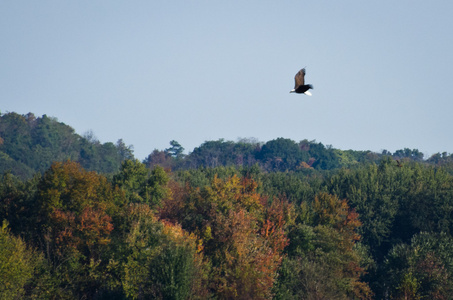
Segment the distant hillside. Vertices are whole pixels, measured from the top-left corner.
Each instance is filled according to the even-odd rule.
[[[120,140],[115,144],[110,142],[102,144],[89,136],[83,137],[75,133],[74,129],[56,119],[47,116],[37,117],[33,114],[21,115],[13,112],[0,115],[0,174],[8,171],[23,178],[28,178],[37,172],[42,172],[48,169],[53,161],[61,161],[70,160],[78,162],[86,169],[104,173],[112,173],[118,171],[123,160],[133,158],[132,150]]]
[[[169,148],[162,150],[155,149],[143,162],[150,168],[157,165],[174,170],[196,169],[201,167],[210,168],[222,166],[246,167],[257,165],[264,171],[270,172],[281,171],[290,171],[309,172],[337,170],[343,168],[352,168],[361,164],[376,163],[385,157],[390,157],[403,163],[413,161],[446,166],[449,172],[453,173],[453,156],[446,153],[437,153],[427,160],[423,160],[423,154],[416,149],[402,149],[391,153],[385,150],[381,153],[369,151],[342,150],[314,141],[303,140],[298,142],[285,138],[279,138],[263,143],[253,139],[243,139],[236,142],[220,139],[216,141],[206,141],[187,155],[183,154],[184,148],[176,141],[171,141]],[[116,173],[125,159],[134,159],[132,146],[126,146],[121,139],[116,144],[109,142],[102,144],[91,135],[81,136],[75,133],[74,129],[52,117],[43,116],[37,117],[32,113],[21,115],[13,112],[0,115],[0,174],[9,171],[23,178],[30,178],[34,173],[46,171],[53,161],[62,161],[69,160],[79,162],[86,170],[92,170],[102,173]]]

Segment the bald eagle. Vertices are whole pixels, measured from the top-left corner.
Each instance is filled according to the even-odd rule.
[[[310,96],[312,95],[309,91],[309,89],[313,89],[313,86],[310,84],[305,85],[304,78],[306,73],[305,72],[305,68],[302,68],[295,76],[295,85],[294,89],[289,92],[291,93],[295,92],[300,94],[303,93]]]

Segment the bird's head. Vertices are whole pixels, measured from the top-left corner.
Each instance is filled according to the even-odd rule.
[[[295,91],[295,89],[293,89],[288,93],[294,93]]]

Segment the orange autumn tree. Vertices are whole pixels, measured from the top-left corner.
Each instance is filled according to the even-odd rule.
[[[37,221],[41,234],[41,244],[46,257],[53,267],[54,272],[58,273],[63,289],[72,289],[82,297],[90,297],[102,281],[103,269],[108,262],[106,255],[111,240],[110,235],[113,229],[112,216],[116,210],[116,205],[124,200],[124,194],[117,189],[113,189],[111,185],[106,178],[94,172],[88,172],[74,162],[67,161],[63,163],[54,163],[51,167],[43,176],[38,186],[38,212]]]
[[[261,196],[257,191],[258,183],[248,178],[241,178],[234,176],[226,180],[222,180],[215,176],[210,185],[203,188],[180,187],[174,184],[170,185],[173,197],[164,201],[160,216],[172,222],[181,224],[183,228],[196,234],[202,239],[204,256],[209,258],[212,267],[210,279],[210,286],[213,293],[220,299],[268,299],[272,297],[271,290],[276,278],[277,270],[281,262],[283,249],[287,243],[287,238],[283,231],[285,217],[279,218],[269,211],[278,209],[267,206],[267,199]],[[167,206],[178,209],[171,211]]]

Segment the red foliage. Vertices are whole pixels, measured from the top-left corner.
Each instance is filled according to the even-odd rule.
[[[166,219],[173,223],[181,223],[183,228],[197,234],[203,241],[204,246],[203,251],[204,255],[211,260],[213,271],[211,277],[212,287],[220,298],[227,299],[233,298],[248,299],[267,299],[271,297],[271,290],[276,279],[277,271],[282,260],[282,253],[288,242],[284,229],[289,213],[292,208],[289,204],[283,201],[276,200],[270,203],[257,192],[258,183],[250,178],[234,176],[226,180],[222,180],[216,177],[212,180],[211,185],[202,189],[194,189],[187,186],[182,187],[173,182],[169,185],[172,197],[164,200],[163,205],[159,212],[161,217]]]
[[[72,252],[76,251],[92,258],[97,258],[99,255],[99,246],[108,244],[110,241],[109,235],[113,229],[112,219],[101,209],[95,209],[91,207],[85,207],[81,214],[77,215],[72,212],[55,209],[51,215],[51,220],[54,225],[53,229],[55,238],[56,251],[58,256],[61,256],[68,252]]]

